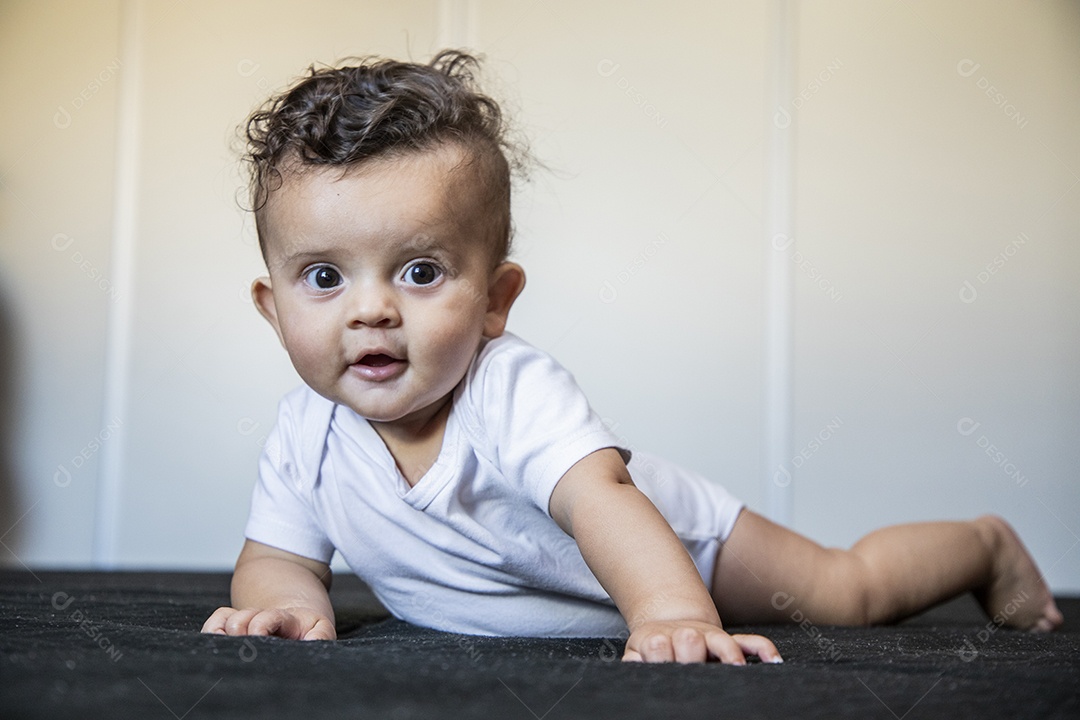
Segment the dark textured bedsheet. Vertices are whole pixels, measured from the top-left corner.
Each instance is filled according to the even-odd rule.
[[[1059,600],[1068,621],[1062,633],[1038,635],[1002,630],[986,620],[970,598],[962,598],[898,626],[867,629],[817,627],[809,624],[742,628],[771,636],[787,659],[783,665],[693,666],[621,664],[619,639],[552,639],[480,638],[435,632],[391,619],[356,577],[337,577],[333,593],[341,638],[335,642],[300,643],[267,638],[229,638],[198,633],[205,616],[229,598],[227,574],[0,571],[0,718],[263,718],[464,718],[493,719],[797,717],[812,718],[1080,718],[1080,597]]]

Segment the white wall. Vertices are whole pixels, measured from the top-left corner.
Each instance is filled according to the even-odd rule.
[[[370,52],[425,61],[442,44],[467,45],[487,54],[487,75],[548,167],[516,193],[517,254],[530,283],[511,319],[512,329],[561,357],[630,445],[665,453],[714,476],[755,507],[763,507],[778,473],[763,460],[766,267],[770,252],[767,159],[776,106],[770,83],[775,17],[766,4],[737,2],[597,3],[515,1],[155,3],[138,1],[91,4],[0,2],[0,97],[8,98],[0,124],[0,303],[9,395],[0,518],[0,561],[31,566],[228,567],[238,550],[261,437],[269,430],[278,397],[298,381],[271,332],[250,306],[246,287],[261,270],[251,221],[240,210],[233,130],[268,92],[283,87],[310,63]],[[794,433],[791,493],[796,528],[830,544],[846,544],[881,523],[1000,512],[1015,522],[1058,591],[1080,591],[1080,486],[1072,480],[1080,421],[1080,295],[1069,275],[1080,267],[1080,138],[1073,127],[1080,112],[1080,12],[1074,2],[999,2],[992,16],[975,3],[827,1],[798,4],[795,93],[784,107],[793,122],[794,244],[779,252],[794,261]],[[979,446],[991,443],[1023,479],[1018,483]],[[956,429],[964,417],[981,424],[967,436]],[[134,242],[125,256],[124,227]]]
[[[104,338],[107,315],[117,306],[108,276],[118,75],[118,2],[76,6],[53,2],[0,2],[0,192],[0,338],[3,347],[3,456],[0,460],[0,538],[4,562],[12,564],[86,564],[90,562],[99,455],[88,446],[103,429]]]
[[[1075,3],[995,3],[993,13],[977,3],[824,3],[800,5],[800,83],[828,76],[798,110],[797,203],[798,248],[841,297],[834,299],[799,271],[796,335],[796,448],[802,448],[836,417],[843,423],[804,464],[795,486],[796,526],[829,543],[845,544],[878,524],[914,518],[935,519],[994,511],[1016,523],[1055,587],[1080,589],[1080,486],[1074,478],[1080,457],[1080,316],[1080,186],[1080,82],[1080,7]]]

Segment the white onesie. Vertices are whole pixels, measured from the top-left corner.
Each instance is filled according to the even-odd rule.
[[[395,616],[412,623],[452,632],[487,635],[616,637],[626,632],[625,622],[583,560],[574,540],[560,529],[547,511],[551,491],[565,472],[586,454],[620,444],[592,409],[570,373],[549,356],[509,333],[484,345],[455,393],[439,457],[429,471],[410,488],[380,437],[365,419],[301,386],[280,402],[278,421],[265,446],[245,535],[252,540],[328,564],[335,549]],[[653,501],[682,541],[709,587],[718,546],[726,538],[743,506],[720,486],[660,459],[637,452],[628,464],[634,483]]]

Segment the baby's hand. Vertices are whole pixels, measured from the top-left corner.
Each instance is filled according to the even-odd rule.
[[[730,635],[718,626],[698,621],[655,621],[642,624],[628,638],[623,660],[641,662],[669,662],[676,661],[681,663],[702,662],[716,658],[725,664],[745,665],[745,654],[755,655],[764,662],[779,663],[782,659],[774,644],[765,637],[758,635],[740,634]]]
[[[324,616],[306,608],[268,609],[248,609],[240,610],[230,607],[219,607],[205,622],[201,632],[234,636],[255,635],[267,635],[299,640],[336,640],[336,631],[332,622]]]

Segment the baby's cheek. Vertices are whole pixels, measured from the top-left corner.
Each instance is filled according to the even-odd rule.
[[[312,343],[309,338],[290,338],[286,336],[290,358],[295,368],[302,378],[310,384],[313,380],[317,380],[319,371],[329,369],[325,353],[319,353],[319,343]]]
[[[441,374],[457,376],[451,381],[455,384],[467,369],[478,347],[480,337],[467,328],[448,324],[432,330],[429,336],[428,355],[434,366],[440,368]]]

